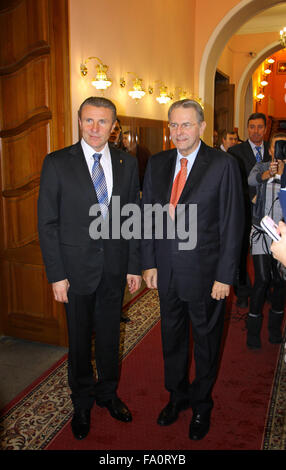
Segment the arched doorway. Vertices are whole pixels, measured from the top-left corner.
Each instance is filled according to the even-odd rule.
[[[230,10],[226,16],[222,19],[213,32],[206,46],[202,57],[200,69],[199,94],[203,101],[205,106],[205,117],[208,124],[205,135],[205,140],[212,143],[212,132],[214,120],[213,112],[214,106],[214,88],[209,86],[210,82],[214,83],[215,74],[218,61],[226,44],[236,31],[247,21],[261,12],[270,8],[275,5],[286,2],[274,0],[243,0]],[[236,104],[239,103],[239,119],[235,114],[235,123],[241,124],[240,118],[243,120],[244,107],[243,102],[246,90],[251,74],[262,60],[275,50],[269,46],[268,50],[263,52],[264,56],[260,53],[247,72],[244,73],[244,79],[243,84],[240,80],[240,90],[237,90]],[[278,42],[274,47],[279,48]]]
[[[243,75],[242,75],[237,88],[237,95],[235,107],[235,113],[234,126],[242,130],[245,126],[245,105],[246,107],[245,99],[246,91],[250,80],[253,73],[260,64],[268,57],[276,52],[281,49],[281,45],[278,41],[271,44],[262,50],[260,52],[257,56],[255,61],[249,64],[244,71]]]

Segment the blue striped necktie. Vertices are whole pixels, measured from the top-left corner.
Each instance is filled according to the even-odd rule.
[[[102,154],[95,153],[93,156],[94,162],[92,169],[92,179],[97,196],[98,202],[100,204],[102,216],[105,217],[108,209],[108,194],[106,182],[104,172],[100,160],[101,156],[102,158]]]
[[[262,160],[261,148],[260,146],[256,146],[255,148],[257,152],[256,155],[256,160],[257,162],[261,162]]]

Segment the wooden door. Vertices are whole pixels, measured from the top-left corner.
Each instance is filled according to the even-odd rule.
[[[234,85],[224,82],[217,82],[215,86],[215,108],[214,106],[215,118],[214,116],[215,127],[219,134],[225,130],[233,130],[234,120]]]
[[[38,241],[37,228],[37,203],[40,173],[43,159],[48,152],[71,144],[71,130],[69,72],[68,21],[68,0],[0,0],[0,40],[1,44],[0,59],[0,186],[0,323],[0,334],[60,345],[67,345],[65,317],[63,306],[53,301],[50,287],[47,282]]]

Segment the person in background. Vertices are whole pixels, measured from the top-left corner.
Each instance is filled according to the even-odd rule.
[[[251,285],[247,268],[247,262],[249,251],[249,243],[252,220],[251,207],[251,202],[254,197],[257,189],[248,185],[248,177],[251,170],[257,161],[269,162],[271,158],[268,151],[269,145],[264,139],[267,128],[266,116],[262,113],[254,113],[249,116],[247,125],[248,139],[229,148],[227,152],[236,157],[240,166],[242,180],[244,192],[245,206],[245,230],[242,247],[240,263],[237,275],[237,279],[234,288],[237,298],[237,306],[243,308],[248,308],[248,298],[251,292]]]
[[[122,141],[122,130],[120,122],[121,121],[117,118],[113,129],[110,135],[108,142],[118,149],[123,149],[124,147]]]
[[[215,148],[219,148],[219,135],[217,130],[215,129],[214,128],[213,135],[213,147]]]
[[[286,226],[285,222],[281,221],[280,220],[278,226],[281,237],[281,240],[277,241],[274,241],[271,246],[271,250],[273,254],[273,257],[280,262],[286,267]]]
[[[249,312],[247,318],[247,346],[251,349],[257,349],[261,348],[261,339],[260,335],[263,319],[263,309],[267,291],[271,286],[270,297],[271,307],[268,314],[268,321],[269,341],[274,344],[278,344],[282,342],[281,328],[284,314],[285,290],[285,284],[277,267],[277,262],[272,258],[270,247],[271,243],[271,239],[260,227],[260,221],[265,215],[269,215],[277,224],[283,216],[281,206],[279,202],[279,194],[281,186],[281,176],[284,170],[284,161],[274,159],[275,142],[278,140],[286,139],[286,134],[274,134],[270,140],[270,154],[272,158],[272,162],[257,162],[251,171],[248,178],[248,182],[251,187],[255,187],[256,191],[255,201],[253,201],[252,220],[253,225],[251,233],[251,251],[254,269],[254,283],[250,298]]]
[[[121,150],[125,150],[122,137],[122,135],[123,137],[121,124],[119,119],[117,117],[113,130],[112,130],[108,141],[110,145],[114,146],[117,149]],[[130,322],[130,318],[122,311],[121,317],[120,320],[121,322],[126,323]],[[122,301],[122,305],[123,307],[124,298],[124,294],[123,292]]]
[[[123,144],[126,151],[137,158],[139,171],[140,188],[142,189],[143,185],[144,176],[148,160],[151,156],[151,152],[149,150],[146,146],[136,142],[136,138],[132,135],[131,131],[124,131],[123,134]]]
[[[220,149],[223,151],[227,152],[229,148],[237,144],[238,142],[238,136],[236,131],[232,131],[225,130],[222,134],[222,144],[220,145]]]

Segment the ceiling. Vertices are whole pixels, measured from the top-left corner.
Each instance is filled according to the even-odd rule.
[[[276,31],[279,32],[286,24],[286,2],[282,3],[270,8],[261,13],[260,13],[244,24],[235,34],[251,34],[267,32],[272,32]]]

